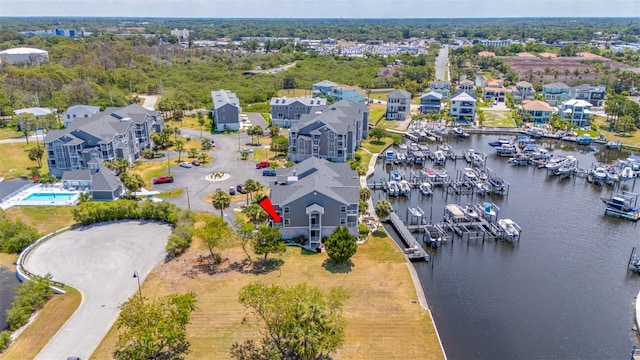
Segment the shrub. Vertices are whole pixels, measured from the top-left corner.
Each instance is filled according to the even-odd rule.
[[[18,285],[16,298],[12,303],[10,309],[6,311],[7,321],[10,330],[16,330],[25,324],[32,313],[42,307],[45,303],[53,294],[53,292],[49,285],[51,276],[48,275],[44,278],[34,278],[30,281],[23,282]]]
[[[35,228],[19,220],[2,219],[0,222],[0,252],[11,253],[18,253],[31,244],[40,237],[40,235]]]
[[[3,351],[10,345],[11,341],[11,334],[10,332],[5,330],[0,332],[0,353]]]
[[[369,233],[369,229],[367,225],[363,224],[359,224],[358,227],[359,234],[360,238],[362,238],[366,237]]]

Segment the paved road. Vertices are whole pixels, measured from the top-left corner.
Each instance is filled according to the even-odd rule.
[[[165,245],[171,230],[169,226],[157,223],[129,222],[119,222],[110,224],[85,227],[63,233],[38,246],[27,258],[26,266],[31,272],[42,275],[51,273],[54,279],[68,284],[80,290],[84,296],[80,307],[37,356],[39,360],[58,360],[73,356],[88,359],[118,317],[120,305],[137,292],[137,281],[133,276],[134,271],[138,271],[141,283],[156,265],[162,262],[165,256]]]
[[[436,65],[436,71],[435,76],[436,80],[445,80],[445,71],[448,71],[448,54],[449,48],[446,46],[442,46],[437,57],[435,61]],[[450,81],[450,77],[448,77],[448,81]]]

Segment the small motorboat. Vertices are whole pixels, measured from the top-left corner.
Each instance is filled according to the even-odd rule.
[[[409,195],[411,191],[411,187],[409,182],[406,180],[402,180],[398,182],[399,192],[400,195],[407,196]]]
[[[419,187],[420,192],[424,195],[431,195],[432,193],[432,187],[430,183],[426,182],[422,183],[421,183]]]
[[[451,146],[447,143],[442,143],[437,145],[437,149],[443,151],[441,152],[448,153],[452,151],[452,150]]]
[[[464,212],[465,216],[471,220],[474,220],[479,218],[479,214],[475,207],[469,204],[469,205],[466,206],[462,208],[463,212]]]
[[[591,175],[595,181],[603,181],[605,180],[607,176],[607,172],[605,168],[601,167],[598,167],[592,171]]]
[[[448,177],[448,174],[445,168],[441,167],[438,167],[434,169],[437,178],[444,179]]]
[[[476,172],[471,168],[464,168],[463,173],[466,179],[470,180],[471,181],[476,180],[477,176]]]
[[[502,137],[499,138],[499,139],[495,141],[489,142],[489,145],[493,147],[499,147],[503,145],[507,145],[512,144],[512,141],[510,139]]]
[[[498,224],[502,230],[506,238],[514,239],[514,238],[518,237],[521,231],[521,229],[513,220],[509,219],[500,219],[499,221],[498,219]]]
[[[397,181],[395,182],[402,180],[402,176],[400,172],[398,170],[394,170],[391,172],[391,176],[392,180]]]
[[[618,182],[620,179],[619,173],[615,167],[609,167],[607,170],[607,174],[606,181],[611,184]]]
[[[635,178],[636,175],[632,168],[629,166],[625,167],[624,167],[620,175],[620,180],[628,180],[634,178]]]
[[[434,163],[437,164],[443,165],[446,161],[446,157],[444,152],[441,150],[436,150],[434,153]]]
[[[425,167],[422,171],[423,174],[428,178],[432,179],[436,177],[436,173],[434,169],[433,168]]]
[[[398,196],[400,191],[399,192],[399,187],[397,182],[392,180],[393,181],[389,181],[388,184],[387,192],[389,196]]]
[[[469,134],[463,131],[462,128],[458,127],[455,127],[453,131],[454,136],[459,137],[465,138],[470,136],[469,135]]]
[[[562,156],[555,156],[557,157],[552,157],[549,161],[545,166],[547,169],[552,170],[556,170],[561,167],[566,159],[566,157]]]
[[[491,192],[492,187],[491,184],[486,181],[481,181],[476,183],[476,187],[477,191],[478,194],[485,195]]]

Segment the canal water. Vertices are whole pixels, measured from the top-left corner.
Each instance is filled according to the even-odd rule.
[[[0,331],[5,329],[7,324],[6,321],[6,311],[9,307],[15,296],[15,289],[19,283],[16,276],[15,269],[0,266]]]
[[[506,158],[498,157],[488,143],[498,137],[474,135],[466,139],[449,139],[457,155],[469,148],[486,152],[488,166],[511,184],[506,196],[449,195],[441,188],[436,188],[432,196],[424,198],[415,188],[409,197],[389,198],[400,218],[405,219],[407,206],[420,206],[433,222],[441,221],[445,203],[465,204],[491,201],[500,207],[499,218],[511,218],[523,228],[520,241],[515,243],[455,239],[436,250],[429,250],[433,255],[433,263],[415,263],[417,270],[446,352],[449,359],[599,359],[628,358],[633,345],[639,343],[632,328],[634,320],[634,300],[640,288],[640,276],[627,272],[627,262],[633,246],[640,246],[639,224],[606,216],[600,197],[609,197],[617,189],[588,183],[584,178],[561,179],[537,168],[509,165]],[[625,158],[629,155],[618,150],[596,151],[596,146],[588,147],[548,140],[545,144],[554,154],[574,155],[579,161],[579,167],[588,168],[597,161]],[[387,180],[391,167],[378,162],[374,176],[368,182]],[[446,168],[452,178],[458,170],[468,166],[464,160],[448,161]],[[384,191],[374,191],[373,200],[386,199]],[[628,190],[640,191],[640,179],[637,184],[628,184]]]

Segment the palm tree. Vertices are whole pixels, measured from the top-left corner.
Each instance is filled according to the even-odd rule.
[[[175,149],[178,153],[178,162],[182,161],[181,160],[181,153],[185,150],[184,145],[184,141],[180,140],[177,140],[175,144]]]
[[[204,115],[201,113],[203,112],[198,111],[197,113],[197,117],[198,123],[200,126],[200,138],[202,138],[202,131],[204,124],[205,126],[205,122]]]
[[[138,174],[125,171],[121,173],[119,177],[127,191],[127,197],[131,197],[131,193],[138,191],[143,187],[145,183],[142,177]]]
[[[381,219],[387,218],[390,214],[392,210],[391,204],[388,201],[384,200],[380,200],[374,205],[374,209],[377,216]]]
[[[174,136],[174,141],[177,141],[177,136],[181,134],[181,129],[177,126],[176,126],[172,128],[172,132]]]
[[[224,217],[223,210],[229,207],[231,203],[231,196],[227,193],[221,190],[219,190],[213,195],[212,204],[215,209],[221,210],[220,211],[220,216]]]
[[[198,155],[198,159],[200,163],[204,164],[208,162],[208,159],[209,155],[203,152]]]
[[[360,196],[360,200],[362,201],[366,201],[370,199],[372,194],[371,190],[368,188],[360,188],[359,190]]]

